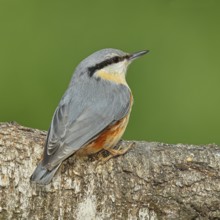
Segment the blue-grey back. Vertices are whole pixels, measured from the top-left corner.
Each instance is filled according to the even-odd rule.
[[[43,163],[55,166],[86,144],[101,132],[104,128],[126,116],[128,114],[130,105],[130,91],[127,86],[110,82],[110,81],[98,79],[94,77],[90,77],[87,72],[83,72],[76,77],[73,76],[72,81],[70,85],[61,100],[59,105],[54,114],[48,138],[47,148],[45,149],[45,153]]]

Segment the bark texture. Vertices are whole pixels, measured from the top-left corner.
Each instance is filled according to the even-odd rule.
[[[220,147],[215,145],[202,146],[184,145],[180,144],[176,145],[135,141],[132,148],[127,154],[111,159],[104,164],[94,158],[80,158],[73,156],[63,163],[50,185],[40,186],[29,182],[29,178],[41,157],[46,136],[46,132],[21,126],[15,123],[0,123],[0,219],[71,219],[84,220],[95,219],[99,220],[104,219],[152,219],[220,219]],[[127,141],[122,144],[127,145],[131,141]]]

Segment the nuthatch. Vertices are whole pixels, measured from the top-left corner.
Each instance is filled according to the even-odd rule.
[[[130,113],[133,101],[132,93],[126,81],[125,77],[128,65],[135,59],[149,52],[148,50],[130,54],[124,52],[116,49],[104,49],[94,53],[85,59],[77,66],[68,88],[62,98],[58,106],[55,111],[47,137],[42,160],[38,165],[31,177],[31,180],[39,184],[48,184],[52,179],[57,170],[63,161],[75,153],[82,155],[89,155],[94,154],[102,150],[106,150],[113,155],[118,155],[123,153],[113,148],[118,143],[124,132],[128,123]]]

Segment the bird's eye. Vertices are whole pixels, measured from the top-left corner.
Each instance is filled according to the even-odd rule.
[[[117,57],[113,57],[113,63],[118,63],[120,61],[120,57],[116,56]]]

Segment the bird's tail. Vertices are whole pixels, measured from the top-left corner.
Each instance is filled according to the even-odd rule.
[[[45,185],[50,183],[57,170],[61,164],[59,164],[56,166],[51,170],[46,169],[43,165],[42,167],[42,163],[41,161],[38,165],[30,178],[30,181],[35,182],[38,184]]]

